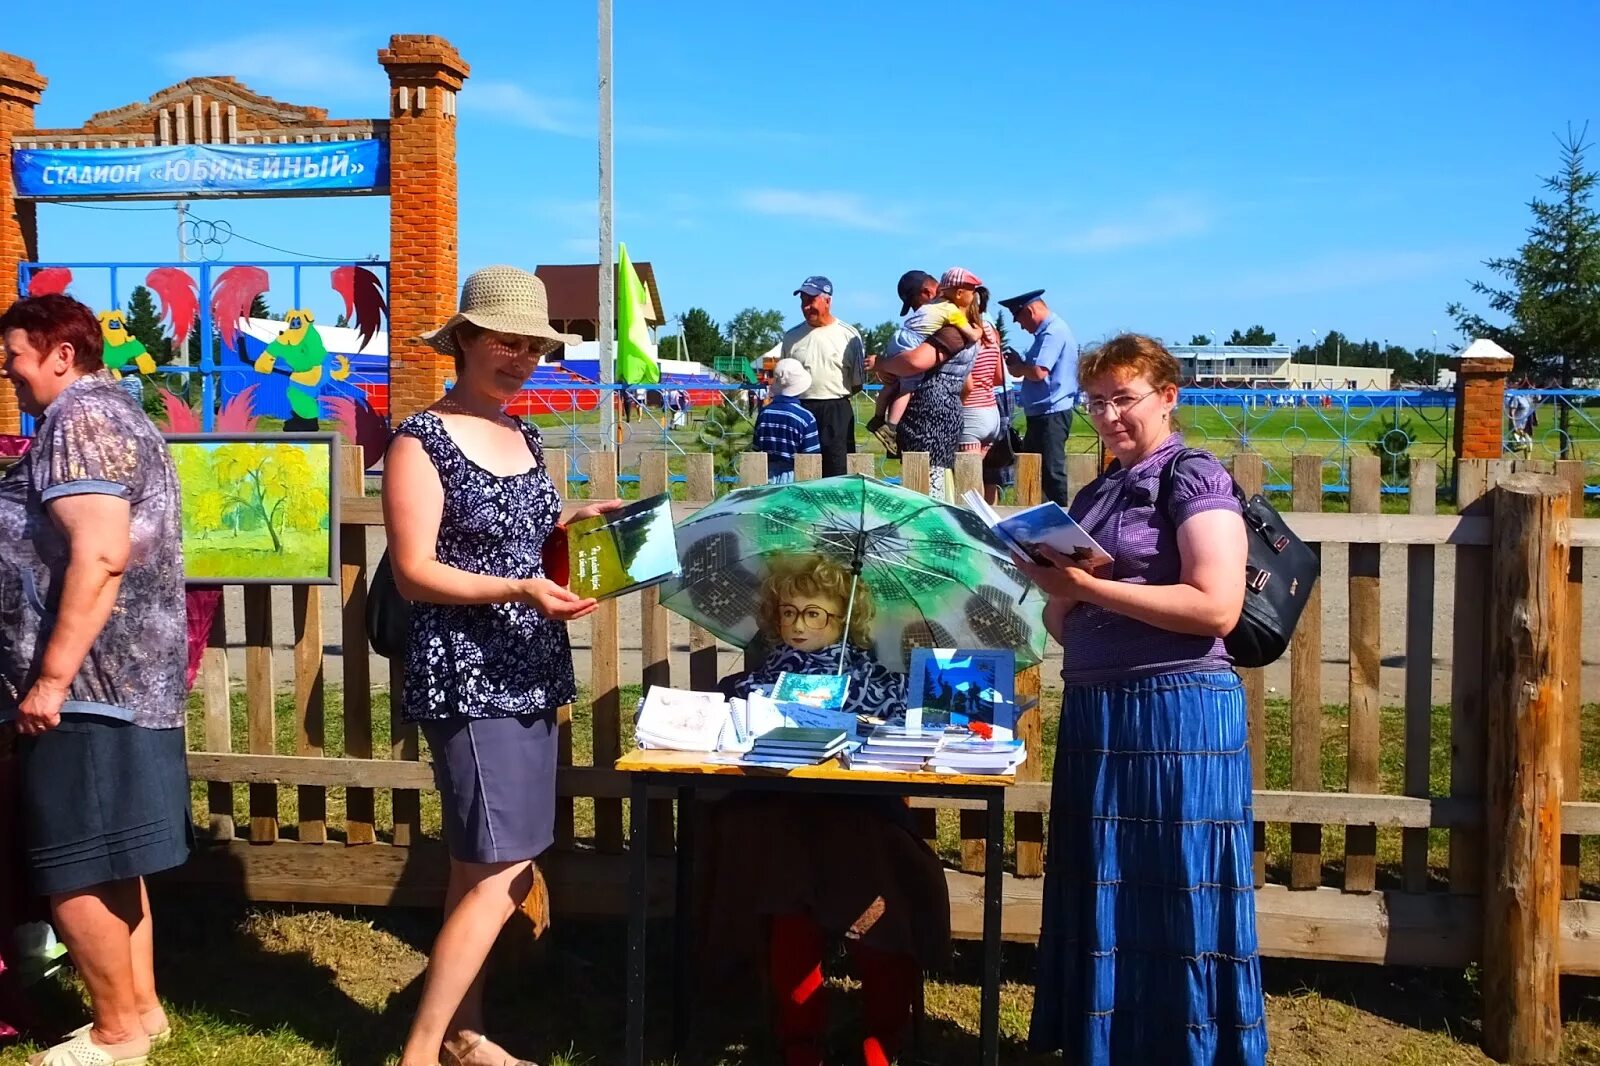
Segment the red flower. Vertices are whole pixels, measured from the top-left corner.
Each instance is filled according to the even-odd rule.
[[[975,734],[985,740],[989,740],[993,738],[993,727],[991,724],[979,721],[968,722],[968,728],[970,732]]]

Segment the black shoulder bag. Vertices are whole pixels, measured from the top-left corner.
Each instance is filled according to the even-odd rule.
[[[1265,666],[1279,659],[1289,646],[1291,636],[1320,573],[1320,557],[1294,534],[1276,510],[1261,494],[1247,499],[1235,481],[1232,489],[1243,509],[1248,541],[1245,600],[1237,626],[1225,637],[1225,646],[1237,666],[1248,668]],[[1162,513],[1167,513],[1176,468],[1188,456],[1210,454],[1182,448],[1163,468],[1156,504]]]
[[[389,555],[386,550],[373,573],[366,604],[365,627],[372,650],[383,657],[391,659],[404,652],[410,624],[411,603],[401,595],[393,576]]]

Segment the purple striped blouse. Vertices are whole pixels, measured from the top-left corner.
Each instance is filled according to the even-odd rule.
[[[1228,472],[1217,459],[1191,456],[1175,471],[1167,516],[1156,514],[1155,501],[1162,471],[1176,449],[1184,445],[1176,432],[1132,468],[1122,469],[1118,464],[1076,494],[1068,511],[1113,558],[1113,578],[1143,584],[1176,584],[1181,575],[1181,563],[1176,528],[1195,514],[1223,508],[1241,514]],[[1053,634],[1064,649],[1062,680],[1067,684],[1092,684],[1168,673],[1229,670],[1232,666],[1221,639],[1175,633],[1093,605],[1082,603],[1067,615],[1059,633]]]

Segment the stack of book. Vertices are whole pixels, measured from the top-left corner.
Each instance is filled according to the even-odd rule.
[[[932,769],[941,773],[973,775],[993,775],[1014,773],[1027,756],[1024,741],[1011,739],[984,739],[976,737],[948,737],[931,758]]]
[[[732,746],[738,742],[738,722],[731,713],[730,703],[719,693],[690,691],[654,685],[640,704],[635,727],[636,741],[640,748],[692,751],[713,751]]]
[[[853,769],[875,769],[913,772],[921,770],[940,748],[946,734],[939,728],[909,728],[903,725],[885,724],[874,729],[860,749],[851,755],[850,764]]]
[[[743,756],[743,762],[760,765],[789,768],[819,764],[844,751],[848,742],[848,733],[841,729],[790,727],[782,727],[768,731],[755,738],[751,750]]]

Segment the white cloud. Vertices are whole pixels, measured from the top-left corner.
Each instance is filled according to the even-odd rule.
[[[805,191],[767,188],[747,190],[739,196],[739,204],[748,212],[779,217],[791,217],[832,224],[841,228],[884,233],[898,233],[906,230],[903,210],[872,204],[860,195],[833,191]]]
[[[1165,196],[1150,200],[1128,216],[1095,224],[1079,232],[1067,235],[1055,243],[1056,249],[1066,252],[1108,252],[1165,243],[1203,234],[1210,230],[1214,220],[1213,212],[1195,198],[1184,196]]]
[[[319,30],[313,40],[298,40],[275,34],[258,34],[199,44],[165,54],[160,60],[164,66],[185,77],[229,74],[258,91],[269,91],[291,103],[315,103],[306,97],[361,98],[382,112],[387,93],[387,79],[370,48],[362,49],[354,32]]]
[[[460,110],[463,116],[470,117],[480,114],[526,128],[563,136],[580,137],[594,137],[594,127],[583,107],[575,100],[546,96],[535,93],[514,82],[492,81],[467,82],[460,96]]]

